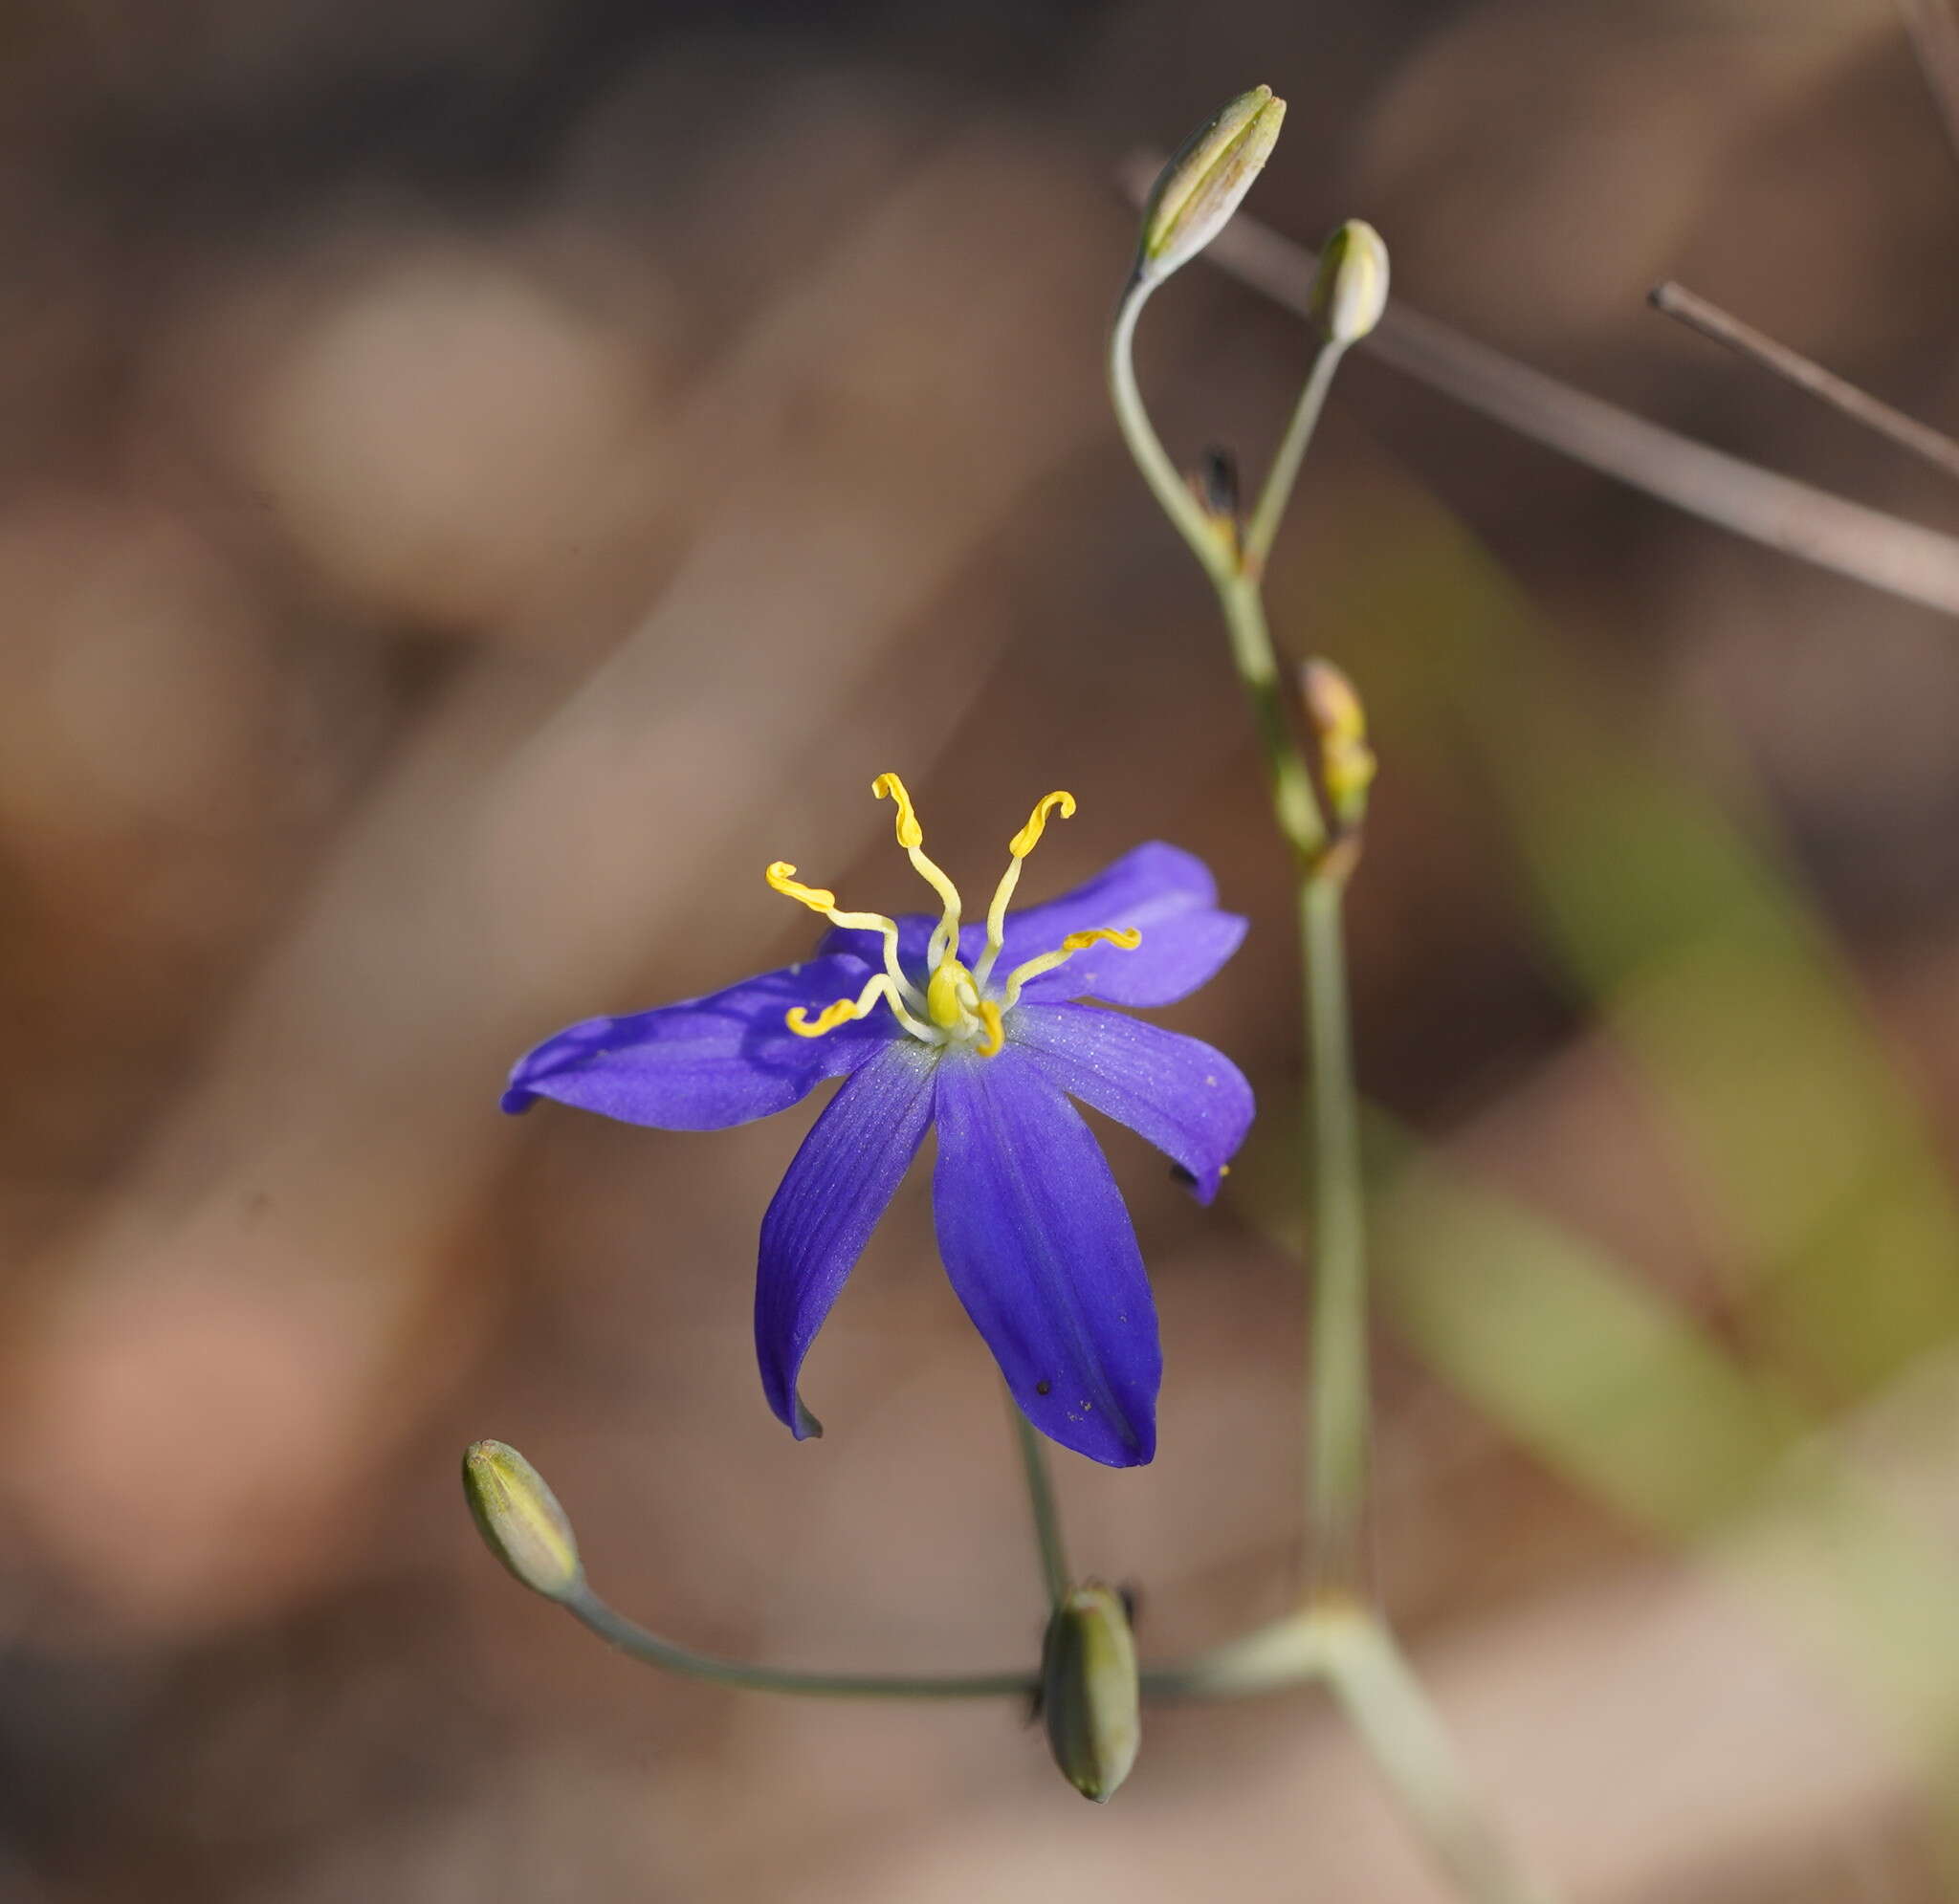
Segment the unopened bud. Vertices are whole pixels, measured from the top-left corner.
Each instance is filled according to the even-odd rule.
[[[1238,559],[1243,527],[1237,461],[1228,449],[1214,448],[1207,449],[1199,465],[1187,473],[1187,483],[1210,531],[1233,562]]]
[[[502,1442],[488,1438],[472,1444],[463,1457],[463,1481],[469,1505],[485,1543],[518,1582],[542,1596],[561,1600],[570,1597],[583,1584],[583,1571],[571,1524],[547,1484],[521,1454]]]
[[[1209,243],[1233,214],[1264,165],[1277,139],[1286,108],[1264,84],[1236,98],[1182,145],[1164,167],[1145,205],[1136,274],[1150,282],[1161,281]]]
[[[1054,1761],[1073,1786],[1095,1803],[1107,1803],[1133,1769],[1140,1740],[1139,1681],[1133,1633],[1123,1596],[1103,1583],[1090,1581],[1071,1588],[1050,1619],[1044,1647],[1042,1708]]]
[[[1372,226],[1360,220],[1349,220],[1332,233],[1324,246],[1310,301],[1310,318],[1330,342],[1345,346],[1365,338],[1378,324],[1388,299],[1390,275],[1387,247]]]
[[[1335,664],[1312,659],[1302,666],[1301,682],[1309,721],[1319,742],[1321,777],[1334,820],[1341,832],[1353,833],[1364,818],[1369,789],[1376,772],[1376,758],[1368,743],[1365,711],[1348,676]]]

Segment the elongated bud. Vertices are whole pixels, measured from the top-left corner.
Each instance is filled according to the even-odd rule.
[[[1164,167],[1145,206],[1136,269],[1138,276],[1150,282],[1161,281],[1208,244],[1230,218],[1264,165],[1276,142],[1287,107],[1263,84],[1234,98],[1182,145]]]
[[[1139,1679],[1131,1623],[1123,1597],[1109,1586],[1090,1580],[1071,1588],[1050,1620],[1044,1647],[1042,1708],[1054,1760],[1072,1785],[1094,1803],[1106,1804],[1133,1769],[1140,1740]]]
[[[1368,793],[1376,771],[1376,758],[1368,743],[1365,711],[1348,676],[1335,664],[1312,659],[1302,666],[1301,682],[1309,721],[1319,741],[1321,778],[1337,829],[1349,835],[1358,828],[1365,815]]]
[[[463,1482],[470,1508],[486,1544],[514,1577],[536,1593],[557,1600],[568,1598],[582,1586],[583,1577],[572,1525],[547,1484],[521,1454],[502,1442],[486,1438],[471,1445],[462,1460]]]
[[[1388,298],[1390,274],[1387,248],[1374,228],[1361,220],[1349,220],[1332,233],[1324,246],[1310,301],[1310,319],[1327,340],[1343,346],[1356,342],[1374,330],[1382,316]]]

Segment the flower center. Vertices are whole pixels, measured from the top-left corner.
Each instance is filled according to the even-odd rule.
[[[869,1014],[882,998],[907,1032],[929,1045],[967,1047],[981,1057],[997,1056],[1004,1041],[1003,1019],[1029,980],[1062,965],[1075,952],[1100,942],[1134,951],[1142,936],[1137,930],[1101,928],[1067,934],[1059,947],[1016,966],[997,989],[990,982],[1003,944],[1005,916],[1025,859],[1039,843],[1050,812],[1071,817],[1077,805],[1071,794],[1059,791],[1046,795],[1009,843],[1010,860],[987,908],[985,949],[970,970],[957,955],[963,907],[957,888],[922,848],[923,834],[912,799],[898,775],[886,773],[872,783],[873,798],[891,798],[896,807],[896,840],[941,903],[942,910],[926,948],[924,990],[904,971],[899,958],[899,928],[894,920],[880,914],[838,910],[834,892],[797,882],[794,865],[777,861],[764,871],[769,886],[821,913],[841,928],[879,932],[883,940],[885,968],[854,997],[838,1000],[811,1018],[801,1006],[785,1015],[788,1030],[812,1039]]]

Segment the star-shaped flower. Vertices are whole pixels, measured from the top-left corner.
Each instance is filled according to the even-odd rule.
[[[937,918],[839,911],[833,893],[801,885],[785,863],[767,868],[768,884],[831,920],[813,958],[698,998],[625,1017],[587,1019],[544,1041],[515,1066],[503,1108],[521,1112],[539,1096],[652,1127],[696,1130],[733,1127],[790,1106],[830,1077],[845,1081],[798,1150],[762,1221],[756,1303],[756,1340],[766,1396],[799,1437],[822,1432],[798,1394],[798,1375],[811,1343],[930,1127],[938,1128],[933,1185],[938,1245],[952,1283],[1029,1420],[1057,1442],[1109,1465],[1137,1465],[1153,1458],[1161,1358],[1155,1306],[1132,1223],[1100,1148],[1069,1098],[1124,1123],[1166,1152],[1208,1203],[1253,1114],[1252,1093],[1238,1067],[1207,1044],[1078,999],[1144,1007],[1172,1004],[1204,984],[1239,946],[1246,922],[1217,908],[1215,882],[1197,858],[1160,842],[1139,846],[1070,894],[1006,917],[1024,865],[1052,812],[1073,814],[1071,794],[1046,795],[1017,836],[983,925],[962,926],[959,892],[922,849],[922,830],[902,781],[887,773],[871,790],[895,801],[897,841],[941,901]]]

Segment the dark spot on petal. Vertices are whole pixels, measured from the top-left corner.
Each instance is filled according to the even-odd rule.
[[[1050,1381],[1044,1379],[1037,1382],[1035,1386],[1036,1393],[1043,1396],[1048,1395],[1053,1388]]]

